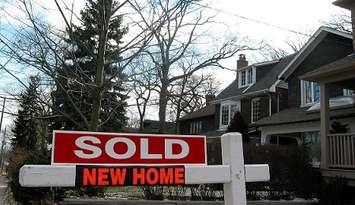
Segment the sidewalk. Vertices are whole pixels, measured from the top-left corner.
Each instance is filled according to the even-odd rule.
[[[74,200],[66,200],[62,202],[59,203],[59,205],[114,205],[223,205],[223,201],[160,201],[138,200],[117,200],[119,201],[111,200],[83,200],[78,199]],[[316,202],[306,202],[286,201],[248,201],[248,205],[314,205],[318,203]]]

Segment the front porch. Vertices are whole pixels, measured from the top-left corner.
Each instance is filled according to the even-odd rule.
[[[321,164],[322,175],[328,177],[345,177],[350,183],[355,185],[355,134],[345,130],[341,131],[342,133],[333,130],[330,134],[330,113],[329,98],[330,94],[328,88],[331,86],[336,86],[347,91],[351,90],[355,91],[355,55],[353,54],[340,60],[310,72],[301,77],[302,80],[317,82],[320,84],[320,118]]]
[[[355,169],[355,137],[355,133],[351,133],[347,134],[329,134],[327,137],[328,151],[327,158],[329,163],[328,164],[328,168],[341,169],[347,169],[347,170]],[[352,175],[355,175],[355,170],[354,170]]]

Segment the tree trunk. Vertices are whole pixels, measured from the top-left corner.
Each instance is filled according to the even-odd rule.
[[[98,28],[100,29],[99,44],[97,62],[96,76],[95,81],[95,85],[93,99],[93,109],[91,117],[90,128],[91,131],[98,131],[100,113],[102,101],[103,82],[104,78],[105,55],[108,27],[108,22],[111,8],[110,4],[107,8],[105,3],[101,1],[99,2],[102,4],[102,8],[100,10],[100,16],[101,20],[98,20],[101,22],[101,26]]]
[[[166,121],[166,116],[167,100],[168,102],[167,95],[167,85],[164,83],[162,83],[162,86],[160,94],[159,103],[159,133],[165,133]]]

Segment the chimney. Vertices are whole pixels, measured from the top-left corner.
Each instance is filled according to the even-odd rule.
[[[353,48],[355,53],[355,1],[353,0],[338,0],[333,3],[335,5],[351,11],[352,28],[353,42]]]
[[[213,100],[215,99],[215,95],[213,95],[209,94],[205,96],[206,104],[206,106],[210,105]]]
[[[240,69],[245,67],[248,66],[248,61],[246,59],[245,54],[241,54],[240,53],[239,58],[237,61],[237,69]]]

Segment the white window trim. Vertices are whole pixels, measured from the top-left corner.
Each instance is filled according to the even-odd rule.
[[[230,124],[230,122],[233,117],[233,116],[230,115],[231,110],[231,106],[233,105],[237,105],[239,113],[241,110],[241,105],[240,101],[225,101],[221,103],[220,107],[219,124],[219,130],[222,131],[223,131],[227,129],[229,124]],[[225,107],[223,106],[228,106],[228,125],[222,125],[222,107]]]
[[[352,90],[348,89],[343,89],[343,96],[354,96],[355,93],[353,90],[354,93],[352,94],[348,93]]]
[[[255,121],[253,118],[253,114],[254,110],[253,107],[253,103],[258,100],[258,101],[262,100],[258,97],[256,98],[251,99],[251,123],[254,123]]]
[[[318,103],[320,102],[316,102],[313,98],[314,98],[314,93],[313,84],[314,82],[307,81],[301,80],[300,79],[301,95],[301,107],[305,107],[312,106],[317,103]],[[311,93],[312,91],[312,102],[308,103],[306,103],[306,97],[304,88],[305,82],[310,82],[312,86]]]
[[[190,134],[198,134],[202,132],[202,126],[203,122],[201,121],[194,121],[190,123]]]
[[[247,87],[251,85],[255,84],[256,80],[256,67],[254,66],[250,67],[247,67],[243,69],[239,69],[237,72],[238,88],[242,88]],[[248,83],[248,72],[251,68],[252,72],[252,83]],[[245,72],[246,73],[245,78],[245,83],[246,84],[242,85],[241,75],[241,72]]]

